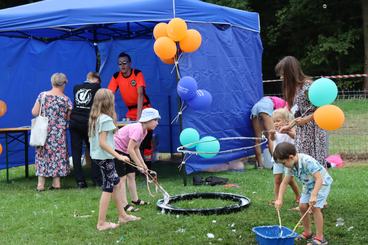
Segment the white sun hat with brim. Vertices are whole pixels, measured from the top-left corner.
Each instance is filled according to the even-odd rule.
[[[139,120],[139,122],[147,122],[151,120],[157,119],[161,119],[160,115],[158,111],[159,110],[157,110],[153,108],[147,108],[143,110],[141,116]]]

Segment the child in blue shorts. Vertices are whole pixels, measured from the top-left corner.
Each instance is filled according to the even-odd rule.
[[[306,215],[303,220],[304,232],[297,238],[307,240],[312,238],[312,244],[328,244],[327,240],[324,238],[323,229],[323,215],[321,209],[323,208],[328,196],[333,180],[324,167],[311,156],[301,153],[297,153],[294,145],[286,142],[283,142],[276,146],[273,156],[276,162],[279,162],[288,168],[285,174],[285,176],[281,184],[278,198],[275,202],[275,209],[281,209],[283,202],[283,196],[292,175],[294,176],[303,184],[303,188],[299,204],[301,215],[308,211],[309,207],[312,206],[312,209],[314,220],[316,227],[316,235],[313,237],[309,215]]]
[[[274,123],[274,128],[275,130],[270,132],[270,133],[274,139],[274,144],[275,148],[279,143],[286,142],[294,144],[295,132],[294,128],[289,129],[287,132],[281,133],[279,132],[280,128],[289,124],[292,115],[287,108],[280,108],[282,109],[277,109],[273,111],[272,115],[272,119]],[[286,169],[282,164],[275,162],[272,157],[273,166],[274,184],[274,200],[278,199],[279,190],[282,180],[284,173]],[[299,204],[300,195],[297,183],[293,177],[291,177],[289,184],[293,191],[295,195],[295,201]],[[271,202],[274,204],[274,201]]]

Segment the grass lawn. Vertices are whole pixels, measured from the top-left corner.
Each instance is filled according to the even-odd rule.
[[[4,170],[0,171],[0,244],[255,244],[255,236],[251,231],[252,227],[264,225],[278,225],[277,212],[268,203],[273,197],[273,179],[271,170],[256,170],[250,165],[245,172],[234,172],[218,173],[214,175],[229,178],[230,183],[239,184],[239,188],[225,188],[221,186],[192,186],[191,181],[191,176],[188,177],[189,186],[184,186],[175,164],[165,163],[159,163],[154,165],[158,172],[160,184],[172,195],[194,192],[227,192],[245,195],[251,199],[251,205],[242,211],[233,214],[204,216],[198,215],[188,216],[163,214],[156,209],[155,202],[163,196],[158,194],[153,198],[148,195],[143,178],[138,179],[139,194],[142,199],[150,201],[151,205],[143,207],[135,214],[141,216],[143,220],[124,225],[113,231],[99,232],[95,229],[98,212],[98,204],[101,192],[98,188],[91,187],[87,189],[80,190],[76,189],[73,177],[63,178],[63,190],[39,193],[35,192],[36,178],[33,174],[29,179],[24,178],[23,167],[10,169],[11,184],[6,183]],[[367,214],[368,186],[367,172],[368,163],[350,165],[341,169],[331,169],[331,174],[334,180],[329,199],[329,207],[324,211],[326,238],[333,244],[366,244],[368,240]],[[287,210],[294,206],[292,193],[289,189],[281,212],[282,224],[292,229],[299,219],[299,213]],[[227,201],[204,199],[190,203],[182,203],[182,207],[190,207],[194,205],[213,207],[220,203],[226,205]],[[111,205],[107,217],[114,222],[117,218],[115,208]],[[336,228],[336,221],[339,217],[344,219],[344,225]],[[207,233],[212,233],[215,238],[208,238]],[[203,178],[210,174],[202,174]],[[296,231],[301,232],[302,227]],[[31,173],[35,172],[31,167]]]

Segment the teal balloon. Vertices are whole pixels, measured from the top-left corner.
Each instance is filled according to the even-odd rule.
[[[180,141],[181,145],[185,145],[190,144],[196,142],[197,142],[200,140],[200,136],[197,130],[193,128],[187,128],[181,131],[179,138],[180,136]],[[186,148],[192,148],[196,147],[196,144],[194,144],[188,147]]]
[[[201,138],[199,142],[196,147],[196,151],[199,152],[210,152],[214,154],[200,154],[198,155],[204,158],[211,158],[215,156],[216,156],[220,149],[220,144],[218,140],[214,137],[210,136],[206,136],[206,137]]]
[[[308,94],[309,99],[312,104],[318,107],[330,104],[335,101],[336,97],[337,97],[338,91],[336,84],[331,80],[326,78],[320,78],[313,82],[309,89]]]

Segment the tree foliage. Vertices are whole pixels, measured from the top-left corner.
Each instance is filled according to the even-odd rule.
[[[261,35],[264,49],[263,58],[263,73],[264,79],[271,79],[275,77],[274,71],[274,67],[278,60],[287,55],[292,55],[298,58],[301,62],[304,70],[307,74],[314,75],[348,74],[353,73],[363,73],[364,57],[364,42],[362,24],[362,10],[360,0],[341,1],[339,0],[278,0],[264,1],[252,0],[242,1],[242,9],[258,12],[260,15],[261,27]],[[214,3],[231,7],[237,7],[231,4],[237,1],[223,0],[210,0]]]

